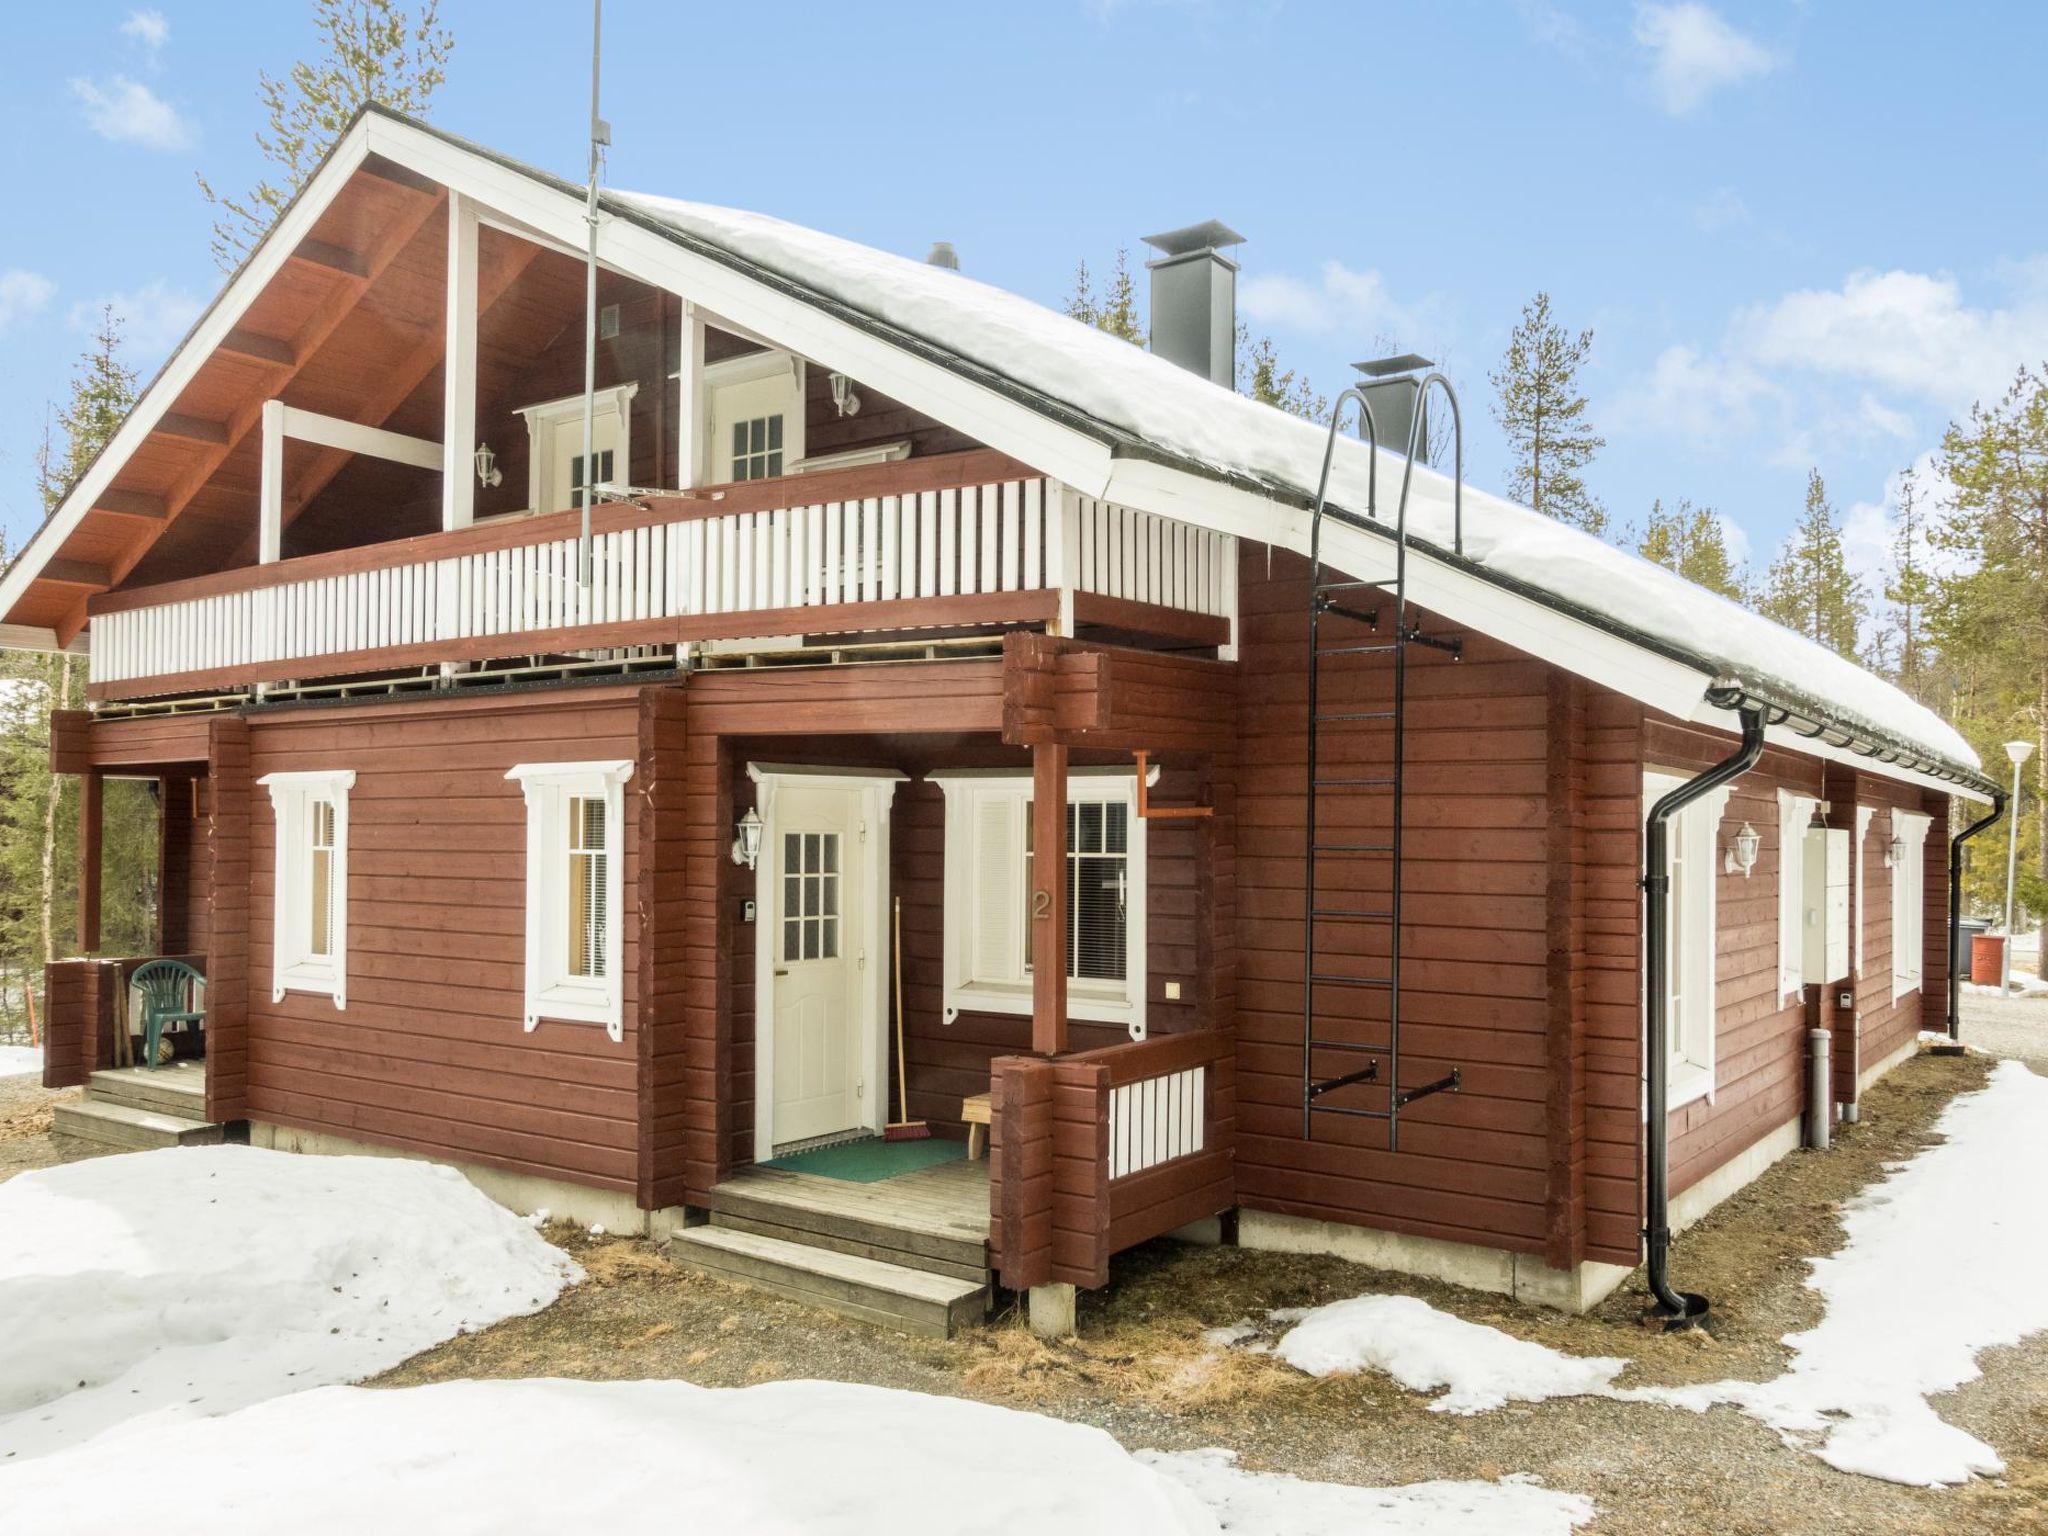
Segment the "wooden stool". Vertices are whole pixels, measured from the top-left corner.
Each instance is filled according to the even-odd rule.
[[[984,1127],[990,1126],[992,1112],[991,1095],[986,1093],[963,1099],[960,1118],[968,1125],[968,1160],[972,1161],[980,1158],[985,1137]]]

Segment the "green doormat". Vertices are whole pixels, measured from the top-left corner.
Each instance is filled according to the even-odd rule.
[[[766,1162],[764,1167],[853,1182],[874,1183],[966,1156],[964,1143],[939,1138],[891,1143],[873,1136],[864,1139],[806,1151]]]

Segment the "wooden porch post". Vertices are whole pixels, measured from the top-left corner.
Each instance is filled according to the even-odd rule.
[[[1068,747],[1054,742],[1041,742],[1033,747],[1033,888],[1030,894],[1032,917],[1033,1008],[1032,1049],[1043,1056],[1062,1053],[1067,1046],[1066,859]]]
[[[92,954],[99,949],[101,941],[101,894],[103,811],[103,775],[95,769],[80,775],[78,906],[78,943],[81,954]]]
[[[475,205],[462,194],[451,192],[448,199],[449,226],[447,252],[445,327],[442,492],[442,529],[460,529],[473,524],[477,485],[471,461],[477,445],[476,418],[476,371],[478,356],[478,219]]]

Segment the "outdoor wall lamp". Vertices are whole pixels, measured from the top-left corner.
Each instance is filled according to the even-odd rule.
[[[1884,864],[1888,869],[1897,867],[1903,858],[1904,846],[1904,838],[1894,835],[1886,846]]]
[[[736,836],[731,848],[733,862],[751,869],[756,867],[760,851],[763,832],[763,823],[756,810],[750,806],[736,825]]]
[[[830,372],[828,378],[832,399],[838,415],[843,418],[857,414],[861,408],[862,402],[855,390],[851,379],[842,372]]]
[[[494,454],[487,442],[480,442],[474,454],[475,471],[480,485],[485,488],[495,488],[502,483],[502,471],[496,467]]]
[[[1727,852],[1723,870],[1728,873],[1739,873],[1746,878],[1752,873],[1758,858],[1760,847],[1760,836],[1752,824],[1745,822],[1734,838]]]

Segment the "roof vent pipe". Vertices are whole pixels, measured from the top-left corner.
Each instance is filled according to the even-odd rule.
[[[1146,264],[1151,275],[1149,323],[1152,352],[1227,388],[1235,388],[1235,281],[1239,265],[1223,252],[1244,242],[1244,238],[1218,220],[1144,237],[1144,243],[1163,253]]]
[[[1367,380],[1357,388],[1371,408],[1380,447],[1404,455],[1411,440],[1417,445],[1419,458],[1427,462],[1429,429],[1423,382],[1434,365],[1433,361],[1411,353],[1356,363],[1352,365]],[[1415,424],[1418,413],[1422,418],[1419,428]]]
[[[928,265],[955,271],[960,270],[960,262],[954,245],[950,241],[938,240],[933,242],[925,260]]]

